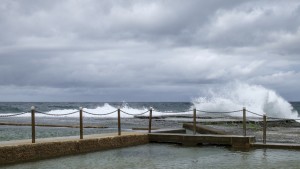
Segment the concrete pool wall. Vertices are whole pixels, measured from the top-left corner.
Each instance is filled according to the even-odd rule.
[[[128,134],[120,136],[92,137],[86,139],[78,140],[80,139],[58,140],[51,140],[38,142],[34,144],[28,143],[14,143],[6,145],[0,145],[0,165],[11,164],[29,161],[33,161],[37,160],[46,159],[68,155],[74,155],[78,154],[110,149],[146,144],[149,142],[148,135],[146,134],[138,134]]]
[[[291,149],[300,150],[300,144],[268,143],[267,144],[255,142],[255,137],[251,136],[218,135],[210,135],[204,134],[198,135],[182,134],[183,129],[176,129],[168,130],[158,130],[150,134],[138,132],[123,132],[121,136],[120,136],[115,133],[106,134],[86,135],[84,139],[80,139],[77,137],[66,137],[52,138],[38,139],[36,143],[31,143],[31,140],[8,141],[0,142],[0,166],[11,164],[34,161],[69,155],[75,155],[79,154],[124,147],[135,146],[145,144],[152,142],[173,143],[187,145],[192,145],[194,146],[200,143],[219,145],[225,145],[244,150],[244,149],[257,148],[270,148]]]

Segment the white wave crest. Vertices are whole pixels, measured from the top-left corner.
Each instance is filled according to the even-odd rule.
[[[244,83],[238,82],[227,84],[223,87],[219,88],[210,88],[208,91],[208,96],[193,99],[193,103],[195,107],[200,110],[213,111],[228,111],[241,110],[244,106],[246,109],[261,115],[265,114],[270,117],[287,118],[292,118],[294,119],[298,117],[298,111],[294,110],[291,104],[279,95],[274,91],[266,88],[260,85],[252,85]],[[240,116],[243,114],[238,112],[239,113],[233,113],[230,115],[236,116]],[[248,113],[247,112],[247,116],[257,116],[252,114]]]
[[[83,108],[83,111],[85,111],[83,114],[84,117],[88,117],[109,118],[117,118],[118,116],[117,112],[115,112],[119,107],[115,107],[107,103],[106,102],[103,106],[99,106],[93,109],[89,108]],[[78,118],[79,116],[79,109],[63,109],[59,110],[52,110],[47,112],[43,112],[43,114],[37,112],[36,111],[35,116],[40,117],[71,117]],[[144,107],[139,109],[130,107],[127,103],[124,102],[120,109],[126,113],[121,112],[121,118],[123,117],[127,118],[131,118],[135,115],[140,115],[138,114],[145,113],[144,116],[149,116],[149,113],[146,113],[145,112],[149,110],[149,108]],[[156,111],[154,110],[152,114],[152,116],[160,116],[164,114],[169,114],[167,115],[175,114],[173,113],[168,113]],[[27,117],[31,116],[30,112],[25,114],[20,115],[17,117]],[[64,114],[73,113],[71,112],[76,112],[76,113],[68,115],[64,115]],[[113,112],[115,113],[109,114],[107,113]],[[108,115],[98,115],[100,114],[106,114]],[[55,116],[56,115],[63,115],[61,116]],[[97,115],[92,115],[94,114],[99,114]],[[1,114],[1,115],[5,115],[5,114]],[[84,113],[86,112],[88,112],[89,113]],[[9,114],[7,114],[7,115],[11,115]],[[54,116],[50,116],[53,115],[55,115]],[[87,114],[90,113],[92,114]],[[131,114],[133,115],[128,115]]]

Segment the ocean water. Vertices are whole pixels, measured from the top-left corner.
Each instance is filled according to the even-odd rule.
[[[0,102],[0,114],[19,113],[30,111],[31,106],[35,106],[37,111],[53,114],[63,114],[77,111],[79,107],[83,107],[85,111],[97,114],[105,114],[114,111],[118,108],[120,108],[124,111],[133,114],[138,114],[147,111],[151,106],[154,110],[154,116],[159,116],[164,114],[177,113],[182,113],[190,110],[194,108],[200,110],[218,112],[224,112],[240,110],[244,107],[251,111],[261,115],[265,114],[269,117],[286,118],[298,118],[300,110],[300,102],[289,102],[282,97],[275,91],[259,85],[252,85],[239,82],[235,82],[224,85],[222,88],[211,88],[207,89],[207,93],[202,96],[194,98],[187,102]],[[230,113],[231,116],[242,116],[242,112]],[[108,115],[102,117],[116,117],[117,113]],[[77,117],[78,115],[74,114],[67,117]],[[124,114],[123,117],[132,117],[132,116]],[[86,117],[93,116],[89,114],[85,114]],[[252,113],[247,116],[257,116]],[[25,114],[24,116],[30,116],[30,114]],[[200,115],[202,112],[198,112]],[[39,116],[43,116],[40,113]]]
[[[72,156],[62,157],[58,158],[26,163],[2,167],[9,169],[15,169],[19,168],[26,169],[37,169],[41,168],[46,169],[59,168],[63,169],[67,168],[80,169],[85,168],[94,169],[98,168],[113,169],[154,169],[152,168],[161,169],[167,168],[178,169],[185,169],[187,168],[192,169],[213,168],[226,169],[239,168],[243,169],[254,168],[262,168],[266,169],[279,168],[286,168],[293,169],[299,168],[299,151],[267,149],[257,149],[245,152],[241,151],[234,151],[228,148],[222,147],[207,146],[201,147],[187,147],[169,144],[149,144],[144,145],[98,152]]]
[[[0,102],[0,113],[4,114],[9,113],[15,113],[30,112],[32,106],[35,106],[36,110],[43,112],[54,113],[54,112],[61,113],[72,111],[75,111],[79,109],[79,107],[83,107],[87,111],[91,111],[93,112],[98,111],[98,113],[104,113],[113,111],[119,108],[125,111],[130,111],[131,113],[147,111],[151,107],[158,112],[182,112],[191,109],[193,102],[127,102],[70,102]]]
[[[28,114],[20,115],[22,117],[29,117],[31,108],[33,105],[37,111],[52,114],[62,114],[74,112],[79,110],[79,107],[83,107],[85,111],[97,114],[104,114],[115,111],[119,108],[122,110],[131,114],[137,114],[142,113],[147,111],[151,108],[153,108],[153,116],[169,115],[178,113],[183,114],[187,112],[191,112],[192,108],[197,108],[197,110],[213,111],[216,112],[242,110],[243,106],[236,106],[229,108],[224,109],[224,105],[223,104],[218,107],[218,103],[215,104],[202,101],[203,102],[199,101],[200,97],[197,101],[191,102],[127,102],[129,103],[123,102],[0,102],[0,115],[7,115],[28,112]],[[300,111],[300,102],[286,102],[286,104],[289,104],[290,108],[285,111],[283,109],[281,112],[275,111],[277,113],[269,113],[270,115],[275,117],[290,118],[297,118]],[[117,113],[108,115],[104,115],[101,117],[117,117]],[[78,117],[77,113],[72,115],[64,116],[65,117]],[[232,113],[233,116],[241,116],[241,113]],[[265,112],[258,111],[254,111],[259,114],[263,114]],[[93,115],[85,114],[86,117],[94,117]],[[133,116],[123,114],[124,117],[131,117]],[[47,116],[42,114],[37,114],[37,116]],[[251,107],[246,107],[247,109],[252,111]],[[257,109],[259,108],[252,108]]]
[[[59,115],[78,111],[73,114],[61,116],[52,116],[36,113],[36,123],[43,124],[78,125],[79,121],[78,116],[79,107],[83,107],[83,111],[96,114],[106,114],[101,116],[84,113],[84,125],[98,125],[106,127],[108,129],[84,129],[84,134],[95,134],[113,132],[117,132],[117,113],[107,114],[115,111],[119,108],[123,111],[133,115],[129,115],[122,112],[121,116],[122,120],[122,129],[129,132],[132,128],[141,127],[148,127],[148,119],[134,118],[134,115],[146,112],[152,107],[153,109],[153,116],[176,115],[192,115],[192,109],[217,112],[242,110],[243,106],[251,111],[261,115],[265,114],[269,117],[299,119],[300,106],[300,102],[289,102],[272,90],[264,88],[263,86],[240,83],[235,83],[226,85],[222,88],[213,88],[209,89],[206,95],[195,98],[188,102],[0,102],[0,122],[19,123],[31,124],[30,110],[33,105],[37,111],[45,113]],[[18,126],[10,126],[0,125],[0,141],[20,139],[29,139],[31,135],[31,131],[30,127]],[[54,137],[79,135],[79,130],[76,128],[65,128],[37,127],[37,138]],[[168,128],[181,127],[181,123],[174,120],[170,121],[166,120],[153,120],[153,126],[159,128]],[[228,114],[225,115],[242,118],[242,111]],[[16,117],[2,117],[2,116],[15,114],[29,112]],[[199,115],[212,116],[209,113],[197,112]],[[257,116],[248,113],[246,117],[253,116]],[[148,117],[148,112],[144,115]]]

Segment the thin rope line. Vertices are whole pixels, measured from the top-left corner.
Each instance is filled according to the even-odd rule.
[[[252,114],[257,115],[262,117],[263,115],[257,113],[247,110],[246,111]]]
[[[42,114],[52,116],[62,116],[74,114],[78,112],[80,111],[70,112],[72,113],[58,114],[53,114],[47,113],[36,111],[34,111],[40,114]]]
[[[269,117],[267,115],[267,118],[272,119],[286,120],[300,120],[299,118],[297,119],[283,118]]]
[[[242,110],[231,111],[225,112],[215,112],[207,111],[199,110],[195,110],[199,112],[210,113],[228,113],[241,112]]]
[[[141,115],[145,114],[149,112],[149,110],[145,112],[138,114],[134,114],[128,113],[122,110],[120,111],[123,112],[125,114],[130,115],[134,115],[132,116],[137,115]]]
[[[30,112],[25,112],[23,113],[14,114],[4,115],[0,115],[0,118],[3,118],[17,116],[22,115]]]
[[[177,114],[182,113],[186,113],[194,111],[192,110],[186,110],[188,111],[184,111],[172,112],[160,112],[163,113],[179,113]],[[151,111],[156,112],[157,112],[159,111],[153,110]]]
[[[300,120],[299,118],[297,119],[298,118],[294,119],[288,118],[283,118],[277,117],[265,116],[269,119],[273,119],[286,120]],[[257,115],[262,117],[264,115],[261,115],[257,113],[255,113],[251,111],[247,110],[247,112]]]
[[[115,110],[115,111],[107,113],[99,114],[92,113],[85,111],[82,112],[92,115],[96,115],[100,116],[103,115],[107,115],[117,112],[119,110]]]

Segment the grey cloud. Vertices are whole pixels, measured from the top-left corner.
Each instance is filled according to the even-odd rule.
[[[90,101],[105,100],[109,101],[120,100],[138,101],[145,100],[187,100],[200,94],[205,90],[204,86],[215,85],[221,85],[236,80],[260,84],[279,90],[287,98],[297,98],[297,81],[299,74],[299,31],[300,25],[299,14],[300,4],[296,1],[242,1],[238,0],[224,1],[220,0],[212,1],[142,1],[102,1],[91,0],[85,1],[60,1],[40,0],[36,1],[5,0],[0,3],[0,79],[0,93],[6,98],[13,100],[61,100]],[[287,89],[283,87],[288,80]]]

